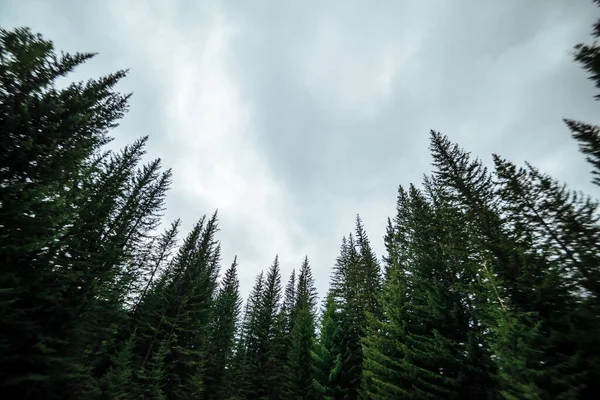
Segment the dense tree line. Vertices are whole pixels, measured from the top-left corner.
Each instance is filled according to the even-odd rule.
[[[344,237],[320,311],[309,259],[302,260],[284,283],[278,258],[257,277],[245,303],[240,295],[237,257],[222,271],[217,214],[202,216],[179,244],[180,220],[163,229],[159,226],[171,177],[158,160],[142,163],[147,136],[118,151],[107,150],[111,132],[127,111],[128,96],[115,90],[125,71],[59,88],[57,82],[94,54],[56,54],[52,43],[24,28],[0,31],[0,385],[6,398],[33,399],[585,399],[600,393],[600,226],[597,200],[569,188],[529,164],[520,167],[496,154],[491,169],[439,132],[430,132],[433,172],[420,184],[399,187],[395,215],[388,219],[383,259],[376,257],[359,215],[353,232]],[[600,127],[565,118],[567,126],[590,165],[594,184],[600,185]],[[574,57],[600,89],[600,47],[596,43],[576,46]],[[600,37],[600,19],[593,28],[594,38]]]

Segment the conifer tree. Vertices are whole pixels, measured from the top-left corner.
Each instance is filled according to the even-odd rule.
[[[155,400],[163,400],[167,398],[164,393],[163,389],[166,383],[166,376],[164,360],[168,353],[171,343],[171,338],[166,338],[161,341],[157,348],[157,351],[153,353],[152,357],[146,365],[147,375],[143,375],[143,380],[139,383],[139,387],[143,389],[140,397]]]
[[[381,322],[375,321],[365,342],[365,370],[363,378],[363,398],[479,398],[494,391],[490,373],[492,363],[486,350],[481,319],[477,314],[480,292],[476,290],[477,265],[467,258],[469,238],[460,214],[452,211],[437,195],[432,186],[426,182],[427,193],[422,193],[413,186],[406,192],[401,188],[398,201],[399,208],[393,235],[387,240],[395,240],[398,252],[387,258],[393,263],[389,267],[385,294],[382,298],[384,309],[384,316]]]
[[[357,216],[355,233],[357,240],[352,233],[347,238],[343,238],[340,253],[333,271],[330,291],[330,295],[336,306],[334,315],[339,328],[339,335],[336,347],[339,352],[333,357],[339,357],[335,372],[340,374],[339,383],[342,389],[342,396],[352,399],[358,398],[361,382],[363,358],[361,341],[367,330],[367,321],[370,315],[377,319],[381,311],[378,302],[381,288],[381,276],[379,264],[370,245],[369,241],[359,216]]]
[[[129,339],[125,341],[123,347],[112,360],[112,364],[107,373],[101,379],[102,390],[104,398],[113,399],[126,399],[131,397],[134,389],[132,383],[132,371],[135,366],[133,365],[133,350],[135,343],[135,333]]]
[[[600,186],[600,127],[569,119],[563,119],[570,130],[573,138],[578,142],[580,151],[586,156],[586,160],[592,165],[593,183]],[[589,79],[594,82],[596,88],[600,88],[600,46],[595,42],[592,44],[587,44],[581,43],[575,46],[574,59],[589,73]],[[600,36],[600,18],[594,23],[592,35],[595,40]],[[594,0],[595,5],[600,6],[600,1]],[[600,95],[595,95],[596,100],[600,99]]]
[[[219,248],[215,235],[217,228],[217,212],[208,220],[205,216],[196,224],[183,243],[172,263],[155,287],[146,297],[140,308],[147,317],[145,326],[139,328],[141,343],[138,348],[142,369],[146,370],[147,365],[162,343],[168,343],[169,346],[161,361],[164,365],[165,383],[163,388],[166,398],[193,398],[202,394],[204,389],[203,377],[207,354],[214,300],[217,283]],[[157,309],[144,310],[145,307],[152,308],[158,305]]]
[[[542,290],[536,297],[548,296],[541,305],[534,298],[529,302],[542,316],[541,329],[556,333],[552,335],[544,334],[542,340],[544,371],[539,384],[554,393],[563,391],[569,393],[575,390],[589,393],[596,388],[599,371],[591,365],[597,365],[599,344],[590,332],[600,332],[597,317],[599,308],[598,262],[600,258],[597,248],[600,238],[597,203],[580,193],[573,192],[533,167],[517,168],[514,164],[495,156],[496,170],[499,193],[506,207],[506,212],[516,234],[528,238],[531,248],[544,255],[547,260],[546,280],[535,289]]]
[[[381,291],[382,286],[381,269],[377,258],[372,248],[361,219],[357,214],[355,231],[356,237],[356,243],[360,257],[360,272],[362,276],[362,280],[363,284],[360,288],[360,295],[366,306],[366,312],[376,317],[378,316],[380,311],[378,301]]]
[[[252,389],[247,398],[269,398],[274,399],[278,398],[280,389],[280,378],[281,369],[277,359],[276,322],[281,294],[281,277],[278,257],[276,256],[265,278],[264,286],[256,312],[256,348],[249,360],[250,376]]]
[[[131,313],[135,318],[138,314],[140,304],[146,300],[146,295],[156,287],[158,281],[166,270],[170,262],[177,243],[177,237],[181,223],[178,218],[160,235],[150,244],[149,249],[143,249],[147,251],[143,260],[143,278],[139,287],[140,292],[135,294],[135,298]],[[142,321],[138,318],[137,325]]]
[[[324,310],[320,322],[320,331],[311,355],[313,360],[314,377],[312,382],[313,392],[316,399],[331,400],[343,397],[341,377],[341,351],[339,347],[339,340],[340,330],[336,314],[337,310],[337,305],[333,296],[330,291],[325,301]]]
[[[292,399],[312,399],[316,396],[312,391],[312,385],[314,373],[313,363],[311,354],[315,335],[316,290],[314,286],[314,280],[307,256],[300,269],[293,315],[292,328],[289,334],[290,338],[290,344],[285,370],[286,377],[284,380],[285,384],[284,397]]]
[[[293,269],[285,289],[284,294],[283,300],[280,312],[283,320],[283,325],[282,327],[286,335],[290,333],[291,331],[294,317],[294,313],[297,307],[297,291],[296,276],[295,269]]]
[[[296,294],[297,290],[295,269],[293,269],[285,289],[282,303],[275,322],[275,335],[274,339],[276,350],[277,368],[281,371],[279,384],[282,391],[281,396],[290,396],[289,390],[293,378],[288,370],[289,357],[290,349],[292,344],[291,337],[292,328],[295,321],[297,298]]]
[[[259,347],[258,336],[258,312],[265,287],[264,273],[261,271],[256,277],[254,285],[249,294],[245,307],[235,355],[233,368],[235,376],[239,379],[237,390],[234,391],[233,398],[246,398],[253,389],[252,382],[252,374],[254,370],[252,362],[256,360],[258,356]]]
[[[19,28],[12,31],[0,30],[0,180],[2,188],[2,205],[0,209],[0,263],[3,267],[0,276],[0,336],[0,384],[20,398],[77,398],[95,396],[99,392],[98,382],[90,373],[91,367],[81,355],[90,350],[94,336],[90,309],[102,310],[103,298],[122,265],[112,263],[104,268],[102,257],[96,252],[85,254],[77,251],[82,242],[94,235],[91,229],[106,228],[109,221],[99,216],[89,226],[80,214],[94,189],[93,178],[103,174],[103,167],[97,160],[102,158],[101,147],[110,141],[108,132],[126,112],[128,96],[114,92],[114,86],[126,74],[122,71],[85,83],[74,83],[63,89],[56,89],[55,83],[58,78],[68,75],[77,66],[92,58],[93,54],[85,53],[55,55],[52,43],[26,29]],[[110,256],[115,260],[124,261],[124,251],[117,251]],[[69,233],[83,228],[87,235],[75,238]],[[112,317],[118,316],[119,311],[114,303],[110,307]],[[102,282],[95,286],[91,282]]]
[[[330,290],[336,304],[337,311],[335,314],[339,328],[338,346],[339,352],[339,363],[336,368],[340,375],[339,383],[342,388],[342,396],[352,399],[357,399],[362,370],[362,360],[361,339],[365,314],[365,303],[360,300],[359,294],[363,287],[362,274],[360,268],[360,256],[355,243],[354,236],[350,234],[347,240],[343,239],[339,257],[334,268]]]
[[[235,384],[235,382],[228,382],[226,372],[232,368],[233,347],[236,327],[241,309],[241,301],[239,293],[239,281],[237,275],[237,256],[230,268],[226,271],[214,305],[214,319],[212,323],[207,354],[207,364],[205,374],[205,389],[204,396],[208,399],[219,399],[232,391],[226,386]]]
[[[537,331],[538,335],[528,335],[525,346],[530,349],[519,356],[530,353],[535,349],[541,350],[540,357],[527,360],[524,364],[529,371],[528,376],[536,376],[535,384],[543,393],[567,396],[582,385],[582,370],[578,360],[578,351],[573,340],[577,330],[574,319],[576,308],[564,266],[559,257],[552,256],[552,236],[550,231],[538,228],[541,224],[528,225],[527,220],[539,218],[543,208],[531,201],[537,195],[543,204],[551,190],[550,181],[542,182],[537,188],[527,183],[515,169],[495,170],[499,181],[495,182],[479,160],[471,160],[468,154],[434,131],[432,135],[432,148],[436,169],[435,174],[459,206],[464,207],[469,221],[473,221],[479,243],[491,256],[489,268],[501,284],[499,291],[518,315],[528,316],[520,319],[526,326],[512,331],[517,332]],[[558,233],[561,237],[567,231]]]

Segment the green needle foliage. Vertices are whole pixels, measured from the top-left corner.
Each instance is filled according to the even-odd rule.
[[[307,256],[282,288],[282,267],[277,256],[266,273],[260,272],[243,305],[236,257],[230,267],[222,272],[217,213],[202,216],[180,242],[181,220],[161,227],[171,172],[157,159],[144,162],[147,137],[141,137],[120,150],[108,150],[112,131],[127,111],[129,95],[116,92],[116,85],[127,75],[125,70],[85,82],[56,84],[95,55],[56,53],[52,43],[24,28],[0,31],[0,387],[9,398],[32,400],[61,399],[302,399],[307,400],[376,399],[594,399],[600,390],[600,218],[598,199],[574,190],[529,164],[520,167],[494,153],[490,168],[439,132],[431,131],[430,146],[433,168],[420,185],[399,186],[395,213],[387,222],[382,260],[376,256],[361,218],[357,215],[353,232],[343,238],[327,292],[319,313],[313,272]],[[600,184],[600,127],[572,120],[564,120],[592,169],[592,183]],[[600,52],[597,43],[576,45],[573,57],[600,89]],[[600,19],[593,27],[593,39],[600,38]]]

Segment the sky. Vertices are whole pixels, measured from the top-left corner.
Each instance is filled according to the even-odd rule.
[[[131,70],[118,89],[132,94],[130,110],[115,133],[113,147],[119,148],[144,135],[149,135],[148,159],[160,157],[164,166],[173,169],[173,184],[166,203],[165,221],[182,218],[184,235],[201,216],[219,210],[224,269],[237,254],[242,291],[246,295],[257,273],[268,268],[278,253],[284,282],[293,268],[299,268],[305,255],[309,257],[321,299],[325,295],[342,237],[353,230],[356,213],[360,214],[377,255],[382,257],[386,218],[394,215],[398,185],[418,184],[431,170],[428,143],[430,129],[440,131],[488,164],[494,152],[521,165],[525,160],[576,189],[598,197],[598,189],[590,184],[589,170],[561,119],[566,117],[600,124],[594,86],[572,58],[573,45],[590,39],[591,26],[600,13],[590,0],[453,0],[418,0],[240,1],[130,0],[84,1],[4,0],[0,2],[0,28],[27,27],[53,41],[57,50],[99,53],[69,77],[75,80],[94,78],[122,69]]]

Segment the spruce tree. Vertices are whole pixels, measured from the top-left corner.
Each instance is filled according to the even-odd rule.
[[[358,398],[361,385],[362,368],[363,358],[361,342],[365,335],[367,330],[369,318],[379,318],[380,310],[378,299],[381,289],[381,274],[379,264],[370,244],[359,216],[357,216],[355,233],[356,237],[352,234],[342,240],[340,254],[336,261],[331,280],[330,295],[335,304],[336,311],[333,315],[337,320],[339,331],[338,342],[336,347],[339,352],[335,357],[340,357],[335,368],[339,378],[339,383],[343,396],[352,399]]]
[[[170,262],[177,243],[177,237],[181,222],[178,218],[160,235],[153,241],[147,249],[142,261],[144,275],[135,294],[135,298],[131,313],[135,318],[138,314],[140,304],[146,300],[146,295],[156,287],[158,281],[166,270]],[[138,325],[142,320],[137,320]]]
[[[107,373],[102,377],[101,382],[103,398],[110,399],[126,399],[131,398],[134,391],[132,379],[133,366],[133,350],[135,343],[135,333],[129,339],[124,342],[123,347],[112,359],[112,364]]]
[[[340,375],[339,380],[343,397],[351,399],[357,399],[362,371],[362,360],[361,339],[363,332],[365,317],[365,304],[360,297],[364,284],[362,272],[360,268],[360,256],[355,243],[354,236],[350,234],[347,240],[343,238],[340,254],[336,262],[333,273],[331,287],[331,293],[337,305],[337,310],[335,314],[339,328],[338,346],[339,352],[339,363],[335,368]]]
[[[265,278],[264,287],[256,313],[256,349],[249,361],[252,389],[247,398],[251,399],[266,398],[275,399],[279,397],[281,368],[277,359],[277,336],[276,323],[281,293],[281,280],[279,263],[277,255]]]
[[[99,384],[91,374],[87,353],[95,348],[96,333],[91,310],[106,311],[105,316],[119,317],[123,315],[116,303],[118,296],[110,289],[117,281],[128,253],[121,250],[110,253],[113,262],[106,264],[107,253],[80,246],[100,230],[108,228],[109,219],[100,216],[88,222],[82,215],[94,192],[96,177],[105,174],[100,148],[111,140],[107,133],[126,112],[128,95],[116,93],[113,88],[126,74],[122,71],[85,83],[74,83],[58,90],[54,84],[58,78],[68,75],[76,67],[94,56],[89,53],[56,55],[52,43],[26,29],[19,28],[12,31],[0,30],[0,178],[2,189],[2,205],[0,209],[0,263],[3,267],[0,277],[0,333],[0,384],[20,398],[71,398],[92,397],[99,394]],[[74,231],[83,231],[86,235],[74,236]],[[157,210],[145,210],[151,214]],[[110,304],[104,307],[106,299]]]
[[[377,258],[372,248],[361,219],[357,214],[355,231],[356,239],[356,243],[360,257],[360,272],[362,276],[362,280],[363,284],[360,288],[360,295],[366,306],[366,312],[373,315],[375,317],[379,316],[380,310],[378,300],[381,292],[382,284],[381,269]]]
[[[600,186],[600,127],[569,119],[563,119],[570,130],[573,138],[578,142],[580,151],[586,156],[586,160],[592,165],[593,183]],[[594,82],[596,88],[600,88],[600,46],[595,42],[591,44],[581,43],[575,46],[574,59],[578,63],[588,72],[589,79]],[[600,18],[593,25],[592,35],[595,40],[600,36]],[[600,1],[594,0],[595,4],[600,6]],[[600,95],[595,95],[596,100],[600,99]]]
[[[314,347],[311,354],[313,362],[314,377],[312,383],[313,392],[316,399],[330,400],[341,398],[342,394],[341,369],[341,351],[339,347],[339,342],[340,328],[338,324],[337,311],[337,305],[331,291],[326,298],[324,309],[320,322],[320,330]]]
[[[540,384],[552,393],[571,393],[576,392],[589,393],[596,388],[599,372],[593,365],[597,365],[599,344],[590,332],[599,332],[598,319],[592,315],[598,315],[599,306],[598,265],[600,255],[596,249],[600,239],[600,227],[598,220],[597,203],[580,193],[573,192],[528,164],[526,168],[517,168],[514,164],[495,156],[496,172],[500,196],[504,202],[508,219],[512,224],[512,231],[529,240],[532,249],[546,258],[545,280],[535,288],[539,291],[529,303],[542,318],[541,325],[542,332],[554,332],[553,334],[543,333],[540,347],[544,349],[541,358],[544,365],[544,374],[539,378]]]
[[[282,325],[283,333],[288,336],[291,331],[297,304],[297,291],[296,274],[295,269],[293,269],[285,289],[284,294],[283,300],[280,312],[281,317],[283,326]]]
[[[552,248],[552,233],[541,224],[540,216],[544,215],[561,236],[567,233],[552,221],[553,207],[562,207],[554,200],[547,200],[553,189],[550,181],[542,179],[537,186],[527,180],[526,175],[513,168],[496,168],[496,182],[479,160],[472,160],[467,153],[438,133],[433,132],[431,146],[436,168],[435,175],[458,206],[465,209],[465,214],[477,233],[475,237],[482,249],[490,255],[489,268],[493,277],[498,279],[500,296],[506,299],[510,306],[525,326],[512,332],[538,332],[534,335],[528,335],[523,345],[530,349],[522,354],[512,353],[522,357],[537,350],[541,350],[541,356],[520,362],[528,371],[527,376],[535,376],[535,382],[530,383],[547,395],[570,396],[582,386],[582,371],[579,353],[574,338],[578,330],[576,326],[576,307],[567,266]],[[534,198],[538,198],[541,203],[535,203]]]
[[[140,367],[145,371],[162,343],[168,343],[167,351],[160,357],[164,372],[164,383],[163,390],[166,398],[193,398],[202,394],[204,390],[203,376],[205,368],[213,309],[213,303],[217,287],[217,279],[219,255],[219,245],[215,238],[217,227],[217,213],[208,220],[205,216],[196,224],[183,243],[172,263],[140,306],[141,313],[146,316],[144,325],[138,328],[140,340],[137,353],[140,358]]]
[[[265,280],[262,270],[255,279],[255,283],[249,295],[246,303],[235,356],[233,369],[235,374],[239,379],[238,386],[232,398],[245,398],[252,392],[253,388],[252,374],[255,370],[255,365],[251,364],[258,358],[259,345],[258,330],[258,312],[261,305],[261,301],[265,287]]]
[[[236,383],[227,381],[227,373],[232,367],[233,350],[236,327],[241,309],[241,300],[239,292],[239,281],[237,275],[237,256],[230,268],[226,271],[214,305],[214,317],[211,328],[207,354],[207,363],[205,373],[205,386],[204,398],[209,399],[222,399],[226,393],[232,393],[228,386]]]
[[[281,306],[275,322],[275,335],[274,339],[276,350],[276,358],[278,365],[277,367],[282,371],[279,380],[279,384],[282,392],[281,396],[291,396],[289,391],[294,378],[289,372],[288,366],[290,349],[292,344],[291,337],[292,328],[295,321],[297,299],[296,296],[297,291],[296,278],[296,273],[294,268],[286,285]]]
[[[298,279],[298,285],[296,291],[296,298],[293,315],[292,328],[290,334],[290,343],[285,370],[286,375],[284,393],[284,398],[297,399],[312,399],[316,397],[312,390],[312,385],[314,373],[313,362],[311,353],[315,337],[315,312],[317,298],[314,280],[307,256],[301,267]]]
[[[433,185],[426,181],[426,192],[422,193],[412,185],[408,192],[400,189],[398,203],[399,208],[393,235],[388,236],[388,240],[394,240],[397,251],[386,258],[393,263],[389,266],[385,293],[383,297],[383,317],[379,322],[375,319],[365,342],[365,369],[363,377],[363,398],[480,398],[495,391],[490,375],[492,364],[483,335],[482,321],[478,313],[482,291],[477,289],[477,264],[469,257],[469,237],[461,214],[454,211],[438,196]]]

